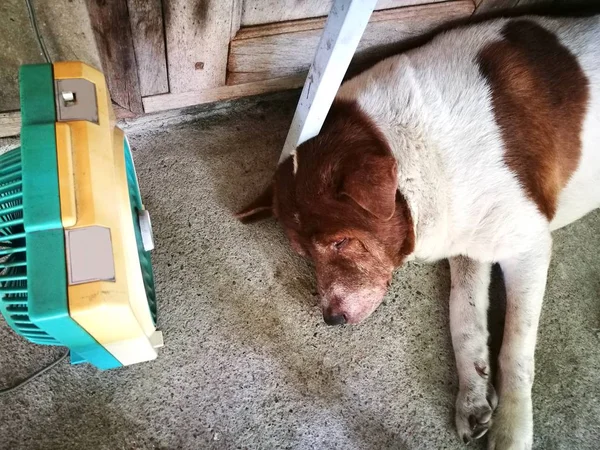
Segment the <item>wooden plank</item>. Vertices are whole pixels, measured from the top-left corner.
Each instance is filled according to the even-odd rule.
[[[475,14],[489,13],[493,14],[502,11],[502,12],[511,10],[516,8],[522,13],[526,13],[530,10],[534,12],[539,11],[545,11],[545,6],[552,7],[559,7],[562,5],[575,7],[578,5],[585,6],[586,2],[585,0],[506,0],[476,0],[476,5],[477,5]],[[597,3],[597,0],[588,0],[587,4]],[[537,9],[537,5],[543,7],[542,9]]]
[[[556,5],[561,3],[561,0],[522,0],[518,0],[518,7],[526,7],[540,5]],[[567,1],[562,0],[565,3],[570,3],[572,4],[577,3],[578,0],[565,0]],[[594,0],[592,1],[598,1]]]
[[[0,138],[16,136],[20,135],[21,129],[21,118],[20,111],[11,111],[13,112],[0,113]],[[140,116],[131,111],[123,108],[118,105],[113,103],[112,106],[115,117],[118,120],[127,118],[128,119],[134,118]]]
[[[232,85],[293,75],[306,72],[314,56],[322,31],[325,19],[308,19],[305,30],[299,31],[299,22],[280,24],[277,34],[273,34],[273,25],[265,25],[266,35],[262,37],[258,26],[251,32],[254,37],[245,38],[246,34],[242,29],[238,35],[243,39],[236,39],[231,43],[227,84]],[[353,63],[358,63],[377,58],[390,47],[417,37],[447,22],[470,16],[474,9],[474,4],[469,0],[458,1],[425,5],[374,12],[360,43]],[[285,32],[286,28],[293,31]]]
[[[519,3],[519,0],[476,0],[476,14],[485,13],[496,11],[504,10],[512,8],[517,7]]]
[[[21,120],[20,111],[11,111],[13,112],[0,113],[0,138],[20,135],[21,125]]]
[[[250,26],[288,21],[327,16],[334,1],[332,0],[245,0],[242,11],[241,22],[241,26]],[[379,10],[403,7],[429,3],[436,3],[445,1],[447,0],[379,0],[375,9]]]
[[[0,113],[0,138],[16,136],[20,135],[21,129],[21,118],[20,111],[12,111],[14,112]],[[117,120],[127,118],[133,118],[138,117],[138,115],[113,103],[112,107]]]
[[[127,0],[116,0],[100,2],[96,0],[86,0],[91,23],[95,36],[104,72],[112,100],[120,106],[138,114],[143,112],[137,66],[135,57],[127,4]]]
[[[226,76],[228,50],[230,39],[232,15],[234,0],[163,0],[164,11],[169,83],[171,93],[177,93],[207,89],[224,85]]]
[[[299,100],[279,161],[283,161],[296,150],[297,146],[314,137],[319,133],[360,41],[375,7],[377,0],[336,0],[329,14]]]
[[[485,17],[495,17],[497,12],[508,12],[512,14],[530,14],[549,13],[552,15],[561,15],[573,13],[577,14],[582,13],[597,13],[598,0],[475,0],[476,4],[476,10],[475,14],[479,14]]]
[[[132,111],[125,109],[114,103],[112,103],[112,107],[114,115],[116,120],[127,119],[135,118],[141,115],[142,114],[137,114],[132,112]]]
[[[128,0],[128,5],[134,50],[138,69],[139,80],[141,95],[146,96],[167,93],[169,89],[168,83],[163,20],[161,0]]]
[[[211,89],[182,93],[175,93],[146,97],[143,99],[145,111],[148,113],[178,108],[182,108],[196,105],[267,93],[297,88],[302,86],[306,77],[302,75],[268,80],[245,84],[240,84],[233,86],[223,86]]]
[[[326,18],[313,18],[311,19],[307,19],[287,22],[277,23],[241,28],[236,35],[233,43],[238,44],[240,40],[260,38],[282,34],[297,33],[303,31],[318,30],[322,30],[326,21]]]

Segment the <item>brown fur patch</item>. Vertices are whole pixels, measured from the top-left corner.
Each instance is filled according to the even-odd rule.
[[[337,233],[342,230],[359,230],[385,242],[389,256],[397,263],[403,260],[406,251],[412,252],[412,246],[407,246],[405,241],[413,242],[412,224],[405,199],[397,191],[396,162],[382,135],[355,103],[335,101],[320,134],[297,149],[299,165],[294,175],[291,157],[281,164],[275,176],[275,213],[286,230],[294,231],[309,239]]]
[[[548,219],[552,218],[556,211],[558,195],[578,166],[581,149],[580,137],[588,99],[588,82],[574,55],[560,43],[556,36],[532,21],[520,19],[508,22],[502,32],[504,39],[490,44],[479,53],[479,69],[492,88],[492,101],[496,120],[500,128],[506,149],[505,160],[510,169],[516,173],[519,180],[529,196]]]
[[[294,250],[314,261],[323,312],[327,316],[343,316],[346,323],[357,323],[369,315],[381,301],[391,280],[393,269],[401,265],[414,248],[415,242],[412,219],[406,200],[397,189],[397,163],[385,139],[376,126],[353,102],[335,101],[320,134],[297,148],[297,168],[291,156],[279,165],[272,184],[272,195],[269,190],[237,215],[241,220],[247,221],[264,216],[271,209],[284,229]]]

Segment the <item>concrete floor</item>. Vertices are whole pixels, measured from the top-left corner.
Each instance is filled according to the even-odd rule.
[[[291,253],[280,229],[272,220],[246,227],[233,220],[232,213],[257,194],[270,178],[281,148],[296,100],[291,93],[227,104],[190,113],[147,118],[128,127],[145,203],[152,214],[157,247],[153,254],[159,304],[159,321],[167,344],[156,361],[107,372],[64,363],[20,391],[0,398],[0,448],[5,449],[284,449],[464,449],[454,432],[453,407],[457,384],[448,324],[449,269],[445,262],[434,265],[410,265],[398,271],[386,301],[370,319],[358,327],[326,327],[313,297],[314,283],[309,265]],[[554,255],[540,328],[534,395],[536,449],[597,449],[600,441],[600,213],[595,213],[555,234]],[[13,382],[56,357],[61,350],[35,346],[18,337],[0,320],[0,386]],[[501,283],[497,280],[492,294],[496,310],[502,299]]]

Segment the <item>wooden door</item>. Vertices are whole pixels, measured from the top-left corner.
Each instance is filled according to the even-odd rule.
[[[301,86],[316,49],[332,0],[114,0],[107,2],[87,0],[112,98],[116,108],[121,116],[159,111],[297,87]],[[442,24],[471,16],[476,10],[487,11],[543,0],[379,0],[352,64],[359,66],[410,43]]]

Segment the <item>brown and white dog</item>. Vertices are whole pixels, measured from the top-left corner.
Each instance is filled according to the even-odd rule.
[[[324,319],[329,324],[358,323],[370,315],[383,299],[395,268],[413,257],[427,262],[449,257],[451,270],[450,323],[460,385],[456,406],[456,427],[465,442],[483,436],[490,428],[489,449],[531,449],[533,437],[532,400],[536,335],[551,253],[551,231],[573,222],[600,205],[600,17],[560,19],[528,16],[514,19],[499,19],[445,32],[422,47],[385,60],[345,84],[341,88],[320,135],[300,146],[277,170],[269,190],[237,215],[244,222],[274,213],[296,251],[314,261]],[[487,310],[491,265],[497,262],[502,267],[507,293],[507,312],[496,387],[498,396],[491,384],[488,355]]]

